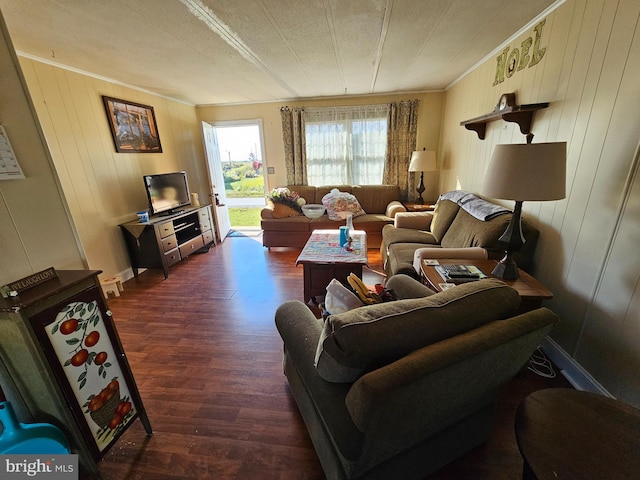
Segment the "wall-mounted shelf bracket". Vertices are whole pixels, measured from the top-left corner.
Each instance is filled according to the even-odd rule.
[[[469,130],[476,132],[480,140],[484,140],[486,135],[486,124],[490,122],[502,119],[504,121],[517,123],[522,134],[527,136],[527,143],[531,143],[534,135],[530,132],[534,114],[538,110],[549,107],[549,102],[523,105],[515,105],[515,94],[504,94],[493,112],[461,122],[460,125]]]

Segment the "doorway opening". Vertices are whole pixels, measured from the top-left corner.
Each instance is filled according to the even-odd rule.
[[[218,151],[224,180],[225,200],[228,209],[232,236],[234,230],[242,230],[244,234],[252,232],[260,233],[260,210],[266,205],[261,122],[254,120],[248,121],[228,123],[215,123],[214,128],[217,139]]]

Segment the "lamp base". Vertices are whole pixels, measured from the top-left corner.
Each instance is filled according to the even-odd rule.
[[[518,268],[516,263],[508,254],[498,263],[492,272],[492,276],[505,280],[517,280],[519,277]]]
[[[417,191],[419,195],[415,202],[416,204],[420,204],[420,205],[424,204],[424,200],[422,196],[422,195],[425,190],[423,179],[424,172],[420,172],[420,177],[419,184],[416,190]]]
[[[499,262],[492,272],[495,277],[505,280],[516,280],[519,276],[517,264],[512,257],[513,253],[517,252],[524,245],[525,241],[522,231],[521,222],[522,201],[516,201],[514,211],[511,219],[505,231],[499,239],[500,243],[506,244],[505,256]]]

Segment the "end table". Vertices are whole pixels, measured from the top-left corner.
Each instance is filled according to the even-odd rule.
[[[553,298],[553,293],[531,275],[519,269],[519,278],[511,281],[507,280],[502,280],[517,291],[521,298],[520,313],[522,313],[541,307],[543,300]],[[436,292],[442,291],[441,285],[444,281],[433,265],[429,265],[423,260],[421,267],[421,277],[424,284]],[[481,260],[467,259],[438,259],[439,264],[449,264],[474,265],[489,277],[493,277],[490,273],[498,262],[492,259]]]
[[[617,400],[589,392],[555,388],[536,391],[524,399],[518,408],[515,420],[515,431],[517,443],[524,460],[523,480],[592,479],[636,479],[640,470],[640,451],[637,446],[640,435],[640,410]]]
[[[435,204],[425,203],[426,204],[410,203],[403,203],[403,205],[407,210],[409,212],[424,212],[433,211],[435,208]]]

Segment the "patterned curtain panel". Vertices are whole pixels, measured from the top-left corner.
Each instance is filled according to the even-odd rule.
[[[412,152],[416,149],[417,125],[419,99],[407,101],[395,102],[390,103],[388,119],[387,152],[383,177],[383,184],[399,185],[402,199],[407,200],[409,193],[414,188],[415,178],[414,174],[409,175],[408,168]]]
[[[285,163],[287,175],[287,184],[292,185],[307,185],[307,165],[306,156],[305,133],[304,108],[292,107],[281,107],[281,114],[283,137],[285,156]]]

